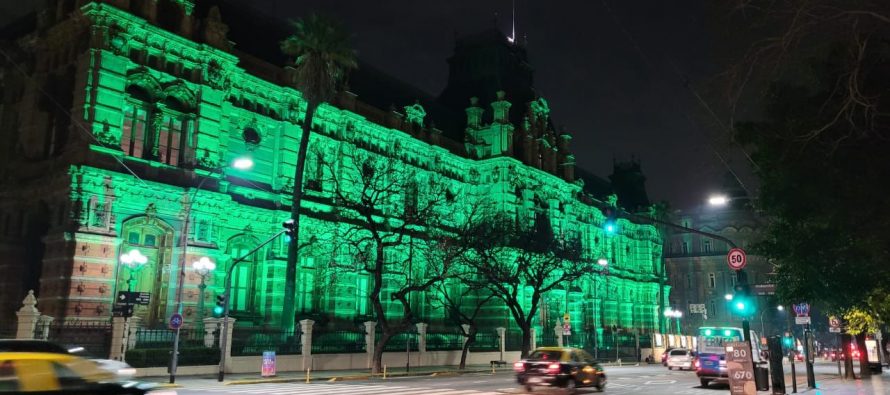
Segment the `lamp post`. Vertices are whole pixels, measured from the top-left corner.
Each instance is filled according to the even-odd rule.
[[[203,325],[205,302],[206,279],[215,269],[217,265],[206,256],[192,263],[192,267],[199,276],[201,280],[199,286],[200,293],[198,303],[198,327],[204,326]]]
[[[682,318],[683,314],[682,312],[678,310],[674,310],[669,308],[665,310],[664,315],[666,317],[670,320],[670,318],[676,318],[676,334],[681,334],[681,331],[680,318]]]
[[[129,269],[130,273],[127,283],[128,291],[132,291],[132,285],[135,281],[134,274],[146,264],[148,258],[142,254],[139,250],[131,249],[129,252],[120,256],[120,262]]]
[[[210,177],[203,177],[189,197],[185,211],[185,215],[183,221],[183,225],[180,236],[180,245],[181,249],[180,253],[179,272],[177,284],[176,301],[176,312],[181,314],[183,310],[183,299],[182,297],[184,286],[187,245],[191,212],[196,196],[204,184]],[[171,357],[169,382],[174,384],[177,369],[180,334],[181,327],[175,330],[173,349]],[[250,169],[253,165],[253,161],[248,157],[238,157],[230,164],[223,164],[213,169],[211,173],[221,171],[230,166],[240,170],[245,170]]]

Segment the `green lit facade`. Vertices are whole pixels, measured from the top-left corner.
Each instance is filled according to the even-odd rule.
[[[38,30],[15,42],[17,64],[4,62],[2,133],[12,144],[4,148],[0,216],[0,320],[9,320],[29,288],[36,288],[41,313],[62,319],[105,319],[111,315],[112,297],[132,283],[132,290],[152,293],[151,303],[135,310],[145,325],[161,325],[174,311],[181,254],[186,254],[183,314],[190,323],[198,317],[199,277],[190,264],[204,255],[217,263],[217,270],[207,278],[204,315],[208,317],[223,283],[223,271],[233,260],[279,231],[288,217],[296,153],[305,103],[290,83],[293,70],[239,52],[225,37],[228,29],[216,7],[197,18],[193,1],[103,1],[56,1],[38,20]],[[332,323],[356,323],[371,319],[368,276],[360,272],[338,274],[333,280],[324,269],[331,260],[349,261],[331,250],[338,227],[336,207],[322,163],[335,163],[343,152],[364,150],[398,163],[419,182],[446,184],[456,206],[489,203],[514,216],[548,215],[556,234],[572,233],[581,236],[585,260],[609,259],[608,275],[596,274],[548,294],[539,313],[538,332],[551,330],[567,310],[577,331],[611,328],[656,332],[669,292],[663,268],[662,237],[653,226],[619,220],[615,234],[604,232],[604,208],[616,202],[592,197],[575,177],[568,133],[552,131],[547,101],[539,97],[526,103],[511,103],[504,93],[493,92],[488,104],[466,98],[464,141],[459,143],[435,127],[424,106],[409,101],[386,111],[362,101],[362,92],[344,92],[334,105],[322,105],[315,116],[305,176],[301,243],[318,236],[299,256],[296,304],[299,315]],[[286,244],[281,237],[235,270],[231,303],[239,324],[277,325],[283,302]],[[450,324],[427,292],[410,298],[423,320],[439,327]],[[514,326],[505,308],[494,303],[480,327]],[[138,271],[122,266],[119,257],[134,248],[149,259]],[[251,170],[222,169],[235,158],[249,154],[255,164]],[[180,238],[187,206],[192,205],[187,247],[183,250]],[[388,314],[399,316],[402,307],[388,303]],[[403,210],[406,199],[393,202],[393,213]],[[422,261],[412,271],[423,275]]]

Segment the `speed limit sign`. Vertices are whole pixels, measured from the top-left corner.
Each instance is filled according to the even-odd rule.
[[[746,265],[746,255],[744,251],[740,248],[732,248],[727,255],[727,262],[729,267],[734,270],[739,270],[743,269]]]

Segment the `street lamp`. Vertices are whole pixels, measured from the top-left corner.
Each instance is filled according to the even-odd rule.
[[[201,281],[199,285],[200,294],[198,304],[198,322],[199,326],[203,324],[204,312],[206,281],[206,279],[215,269],[217,265],[206,256],[192,263],[192,266],[195,271],[200,277]]]
[[[724,298],[728,301],[732,301],[734,299],[734,295],[732,294],[725,294]]]
[[[708,204],[712,206],[723,206],[727,205],[730,199],[725,195],[711,195],[708,200]]]
[[[197,194],[201,189],[204,184],[210,177],[203,177],[191,194],[187,204],[183,221],[183,225],[180,236],[180,246],[181,246],[179,267],[180,269],[177,283],[176,302],[177,306],[176,311],[178,314],[182,314],[183,308],[183,300],[182,295],[184,287],[185,271],[187,251],[187,242],[192,208]],[[175,377],[177,369],[180,334],[180,327],[175,330],[173,349],[171,358],[169,382],[175,384]],[[245,170],[250,169],[253,165],[253,160],[248,157],[238,157],[231,162],[231,164],[225,163],[213,169],[211,173],[224,170],[225,168],[230,167],[241,170]]]
[[[132,291],[132,284],[135,280],[133,275],[147,263],[148,258],[142,254],[139,250],[132,249],[127,253],[121,255],[120,260],[121,264],[127,267],[130,271],[130,275],[127,281],[128,291]]]
[[[682,311],[676,310],[674,310],[670,308],[669,308],[664,311],[664,316],[668,318],[668,319],[672,318],[676,318],[677,329],[676,333],[681,335],[680,321],[680,317],[681,319],[683,315]]]

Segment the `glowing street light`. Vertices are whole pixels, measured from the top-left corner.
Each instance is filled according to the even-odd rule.
[[[604,267],[608,265],[608,260],[605,258],[600,258],[597,260],[597,264]]]
[[[252,158],[244,156],[246,157],[241,157],[237,158],[233,161],[231,166],[236,169],[242,170],[246,170],[251,169],[254,165]]]
[[[216,269],[216,264],[205,255],[198,260],[193,262],[192,266],[195,271],[200,277],[201,281],[199,285],[200,294],[198,304],[198,309],[199,325],[203,324],[204,312],[204,304],[206,284],[206,278]]]
[[[724,206],[729,203],[729,198],[725,195],[714,195],[710,197],[709,196],[708,203],[709,205],[714,206]]]
[[[732,294],[725,294],[724,296],[725,300],[730,301],[732,301],[734,299],[734,295]]]
[[[130,276],[127,281],[128,291],[132,291],[132,284],[135,280],[133,275],[147,263],[148,258],[142,254],[138,249],[131,249],[129,252],[120,256],[120,262],[130,270]]]

